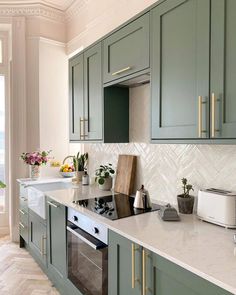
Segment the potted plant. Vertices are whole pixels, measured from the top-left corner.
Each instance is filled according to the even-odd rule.
[[[190,183],[189,185],[188,182],[186,178],[184,178],[182,179],[183,189],[183,194],[178,195],[177,197],[179,212],[185,214],[192,214],[193,210],[194,202],[194,197],[190,195],[190,190],[194,191],[193,187]]]
[[[6,186],[1,180],[0,183],[0,189],[6,188]]]
[[[88,153],[80,154],[80,152],[78,152],[77,155],[73,156],[68,156],[63,160],[63,164],[65,164],[66,160],[70,158],[73,160],[73,166],[75,171],[76,177],[76,182],[78,182],[82,181],[82,177],[85,173],[85,171],[87,167],[88,157]]]
[[[114,175],[115,171],[112,166],[112,164],[107,164],[109,165],[100,165],[100,166],[95,172],[95,177],[96,175],[95,181],[99,184],[99,188],[102,190],[110,190],[112,187],[112,176]]]
[[[40,176],[40,166],[42,165],[46,165],[49,159],[49,154],[52,152],[50,151],[36,151],[32,152],[22,153],[20,158],[28,165],[29,165],[29,169],[30,177],[32,180],[35,180],[39,178]]]

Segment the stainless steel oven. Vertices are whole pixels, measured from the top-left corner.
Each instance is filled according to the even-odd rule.
[[[70,208],[68,210],[67,232],[68,274],[68,279],[85,295],[108,295],[108,250],[107,243],[108,230],[106,226],[97,223],[92,219]]]

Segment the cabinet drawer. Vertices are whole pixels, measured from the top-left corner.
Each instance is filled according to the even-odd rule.
[[[20,186],[20,196],[23,197],[27,197],[27,192],[28,194],[27,189],[25,186],[26,185],[20,184],[19,188]]]
[[[103,42],[104,51],[103,49],[103,78],[105,83],[118,79],[145,69],[149,67],[149,13],[146,14],[121,29],[105,39]]]
[[[28,213],[28,201],[27,197],[21,196],[20,195],[19,202],[19,208],[22,209]]]
[[[21,209],[19,211],[20,216],[19,214],[19,231],[20,235],[25,241],[26,242],[28,243],[28,216],[27,212]]]

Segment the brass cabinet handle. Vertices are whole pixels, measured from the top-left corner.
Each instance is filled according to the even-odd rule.
[[[138,280],[135,276],[135,251],[138,251],[139,249],[140,248],[136,248],[134,243],[132,243],[132,289],[136,288],[135,287],[135,282],[139,282],[139,278]]]
[[[205,102],[203,102],[203,98],[204,97],[200,96],[198,98],[198,137],[200,138],[202,137],[202,133],[206,133],[206,130],[203,130],[202,127],[202,105],[207,103]]]
[[[25,226],[20,222],[19,223],[19,224],[24,230]]]
[[[47,203],[55,208],[56,208],[60,207],[58,206],[52,202],[48,201],[47,202]]]
[[[85,140],[86,137],[88,137],[88,134],[85,133],[85,123],[86,121],[87,123],[88,119],[80,118],[80,138],[81,140]]]
[[[25,212],[23,210],[19,209],[19,212],[24,215],[25,215]]]
[[[44,243],[45,245],[44,241],[47,239],[45,238],[47,237],[43,236],[41,238],[41,256],[45,256],[46,255],[45,250]]]
[[[213,92],[211,97],[212,99],[212,103],[211,101],[212,105],[212,136],[214,139],[215,135],[215,95]]]
[[[215,132],[219,132],[220,130],[215,128],[215,120],[216,102],[218,102],[221,100],[217,99],[216,100],[215,93],[212,93],[211,97],[212,111],[212,124],[211,137],[214,138],[215,136]]]
[[[131,67],[129,66],[127,67],[112,73],[112,76],[114,76],[122,73],[131,69]]]
[[[146,295],[146,256],[145,249],[143,249],[142,252],[142,270],[143,277],[142,280],[143,278],[142,282],[143,280],[142,284],[143,282],[142,288],[143,286],[143,294],[141,295]]]

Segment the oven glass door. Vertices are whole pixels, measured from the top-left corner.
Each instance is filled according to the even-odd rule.
[[[71,282],[80,290],[82,294],[87,295],[108,295],[108,250],[107,246],[98,240],[74,225],[68,221],[67,232],[68,254],[68,277]]]

